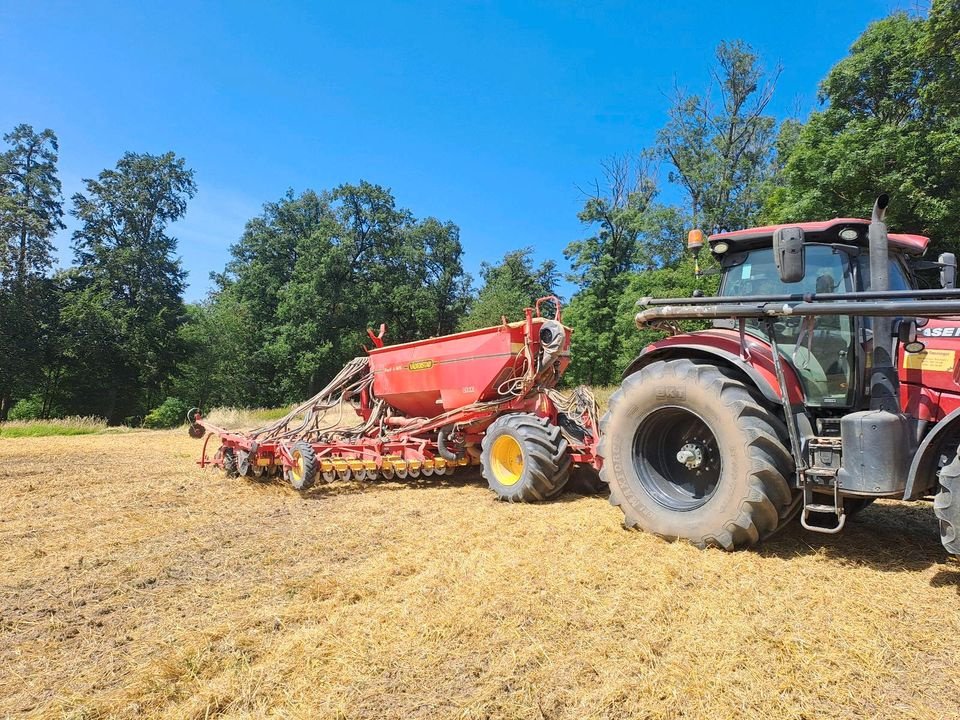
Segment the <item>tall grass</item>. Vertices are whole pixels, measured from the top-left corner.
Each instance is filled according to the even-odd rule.
[[[256,408],[252,409],[231,407],[220,407],[214,408],[203,417],[213,424],[227,429],[251,428],[260,426],[283,417],[293,409],[293,405],[277,408]]]
[[[36,437],[53,436],[67,436],[93,434],[105,431],[107,427],[106,421],[102,418],[74,416],[60,419],[12,421],[0,423],[0,438]]]

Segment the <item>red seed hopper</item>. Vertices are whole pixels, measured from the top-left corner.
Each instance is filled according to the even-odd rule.
[[[570,361],[570,329],[562,324],[560,302],[550,295],[526,310],[524,321],[385,347],[381,334],[369,333],[376,347],[350,362],[320,393],[293,410],[287,417],[262,428],[238,434],[212,425],[195,412],[192,417],[191,435],[215,434],[222,444],[210,461],[205,452],[199,464],[222,466],[227,473],[263,477],[283,473],[295,488],[305,491],[318,480],[374,479],[450,473],[459,466],[479,463],[492,489],[505,500],[540,500],[561,492],[573,463],[597,466],[595,451],[598,440],[595,400],[586,388],[578,388],[567,397],[555,389]],[[542,317],[541,306],[546,300],[554,304],[553,318]],[[344,422],[344,407],[350,405],[359,419]]]

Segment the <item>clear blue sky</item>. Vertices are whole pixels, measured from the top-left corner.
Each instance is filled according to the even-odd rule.
[[[81,180],[113,165],[124,151],[177,152],[195,171],[199,191],[185,218],[173,228],[189,278],[188,301],[204,296],[210,270],[221,270],[246,221],[287,190],[322,189],[360,178],[391,187],[401,207],[459,223],[469,271],[515,247],[534,245],[538,258],[556,258],[564,271],[563,246],[587,233],[575,217],[583,199],[576,187],[595,179],[601,159],[649,146],[661,124],[674,81],[694,91],[705,86],[717,42],[742,37],[762,53],[768,65],[784,65],[773,112],[781,116],[814,106],[817,83],[869,23],[902,6],[890,0],[719,3],[700,0],[644,2],[388,3],[305,2],[139,3],[0,1],[0,128],[7,131],[20,121],[55,130],[61,142],[61,176],[66,197],[81,188]],[[62,263],[70,262],[69,230],[59,238]]]

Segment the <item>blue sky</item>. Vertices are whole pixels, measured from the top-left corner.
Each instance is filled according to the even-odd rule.
[[[60,140],[60,171],[66,197],[81,189],[81,180],[114,165],[124,151],[179,153],[195,171],[199,191],[185,218],[173,228],[189,278],[188,301],[202,298],[209,287],[208,272],[221,270],[246,221],[287,190],[322,189],[362,178],[388,187],[418,217],[433,216],[459,224],[469,272],[513,248],[533,245],[538,258],[556,258],[564,271],[563,246],[589,233],[575,217],[584,199],[576,187],[593,181],[603,158],[649,146],[662,122],[674,82],[693,91],[706,86],[717,42],[741,37],[760,51],[768,66],[784,65],[772,111],[780,117],[815,106],[817,83],[869,23],[903,6],[889,0],[777,2],[550,2],[346,3],[340,2],[96,3],[0,0],[0,128],[7,131],[20,122],[55,130]],[[69,229],[58,238],[62,263],[70,262]]]

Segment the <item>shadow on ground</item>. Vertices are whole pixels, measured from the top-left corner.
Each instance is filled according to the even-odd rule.
[[[793,521],[782,531],[757,548],[756,552],[762,556],[786,558],[809,555],[818,555],[843,565],[860,565],[887,572],[920,571],[944,562],[949,558],[940,541],[937,522],[928,502],[908,503],[893,501],[881,501],[874,504],[848,521],[844,530],[835,536],[803,530],[798,521]]]
[[[936,520],[929,502],[878,501],[848,521],[844,531],[834,536],[804,530],[796,518],[773,537],[748,551],[766,557],[788,559],[796,557],[816,555],[843,566],[865,566],[882,572],[918,572],[949,561],[951,556],[942,548]],[[461,490],[467,487],[486,488],[486,482],[477,467],[459,469],[455,475],[408,478],[403,480],[343,481],[320,483],[300,496],[306,500],[317,501],[345,495],[416,490]],[[607,496],[606,487],[598,481],[595,473],[578,470],[562,494],[550,503],[575,503],[587,496]],[[931,583],[939,585],[955,585],[960,595],[960,565],[940,571]],[[294,493],[281,478],[273,478],[263,484]],[[619,513],[616,509],[610,508],[611,513]]]

